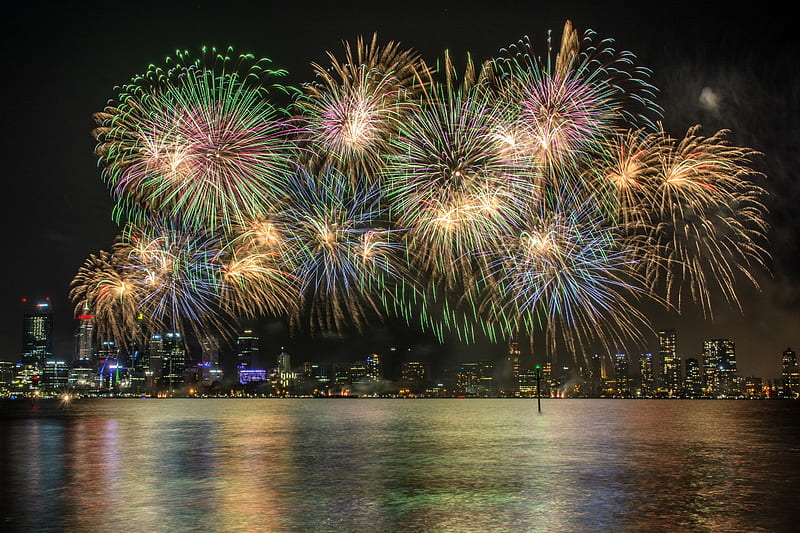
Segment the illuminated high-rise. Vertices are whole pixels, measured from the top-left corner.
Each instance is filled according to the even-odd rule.
[[[784,396],[795,398],[800,397],[800,371],[798,365],[796,353],[789,347],[782,355],[782,375]]]
[[[85,304],[81,314],[77,316],[78,324],[74,334],[74,359],[77,366],[86,367],[91,365],[94,355],[94,320],[90,313],[89,304]]]
[[[703,371],[700,362],[698,358],[691,357],[686,359],[685,364],[685,380],[684,382],[686,395],[690,397],[698,397],[703,395]]]
[[[616,395],[619,397],[630,397],[631,393],[628,357],[626,353],[617,353],[614,357],[614,374],[616,386]]]
[[[382,379],[383,375],[383,366],[381,358],[379,354],[374,353],[369,355],[366,359],[367,371],[367,379],[374,381],[378,381]]]
[[[237,368],[244,369],[250,369],[257,365],[259,356],[259,338],[251,329],[246,329],[237,337],[236,344]]]
[[[42,369],[46,361],[53,358],[53,321],[49,298],[35,303],[23,298],[25,309],[23,317],[22,340],[22,363],[27,366]]]
[[[641,386],[640,391],[642,397],[652,397],[655,392],[655,378],[653,360],[653,355],[650,353],[642,353],[639,357],[639,368],[641,380]]]
[[[661,383],[659,389],[661,394],[670,397],[676,396],[680,393],[681,387],[681,361],[677,354],[676,331],[673,329],[666,329],[658,332],[659,346],[659,361],[661,373]]]
[[[704,341],[703,348],[703,365],[706,393],[711,397],[734,396],[738,394],[737,368],[734,342],[729,339],[713,339]]]

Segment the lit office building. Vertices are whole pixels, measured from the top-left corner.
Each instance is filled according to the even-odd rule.
[[[187,353],[180,333],[167,333],[164,337],[162,356],[163,364],[163,384],[166,389],[170,391],[182,387],[185,382],[185,371],[187,363]]]
[[[588,390],[588,395],[591,397],[597,397],[602,394],[604,385],[603,362],[603,358],[598,354],[594,354],[589,358],[588,365],[588,374],[587,378]]]
[[[252,330],[246,329],[242,334],[237,337],[236,345],[237,367],[241,369],[251,369],[258,366],[259,353],[259,338]]]
[[[764,398],[764,385],[761,377],[748,376],[748,377],[743,378],[742,394],[747,398]]]
[[[734,341],[727,339],[713,339],[704,341],[703,356],[703,364],[706,392],[710,397],[728,397],[738,395],[738,387],[737,368]]]
[[[6,393],[12,390],[15,374],[15,363],[12,362],[0,361],[0,394]]]
[[[703,395],[703,370],[699,359],[692,357],[685,360],[685,380],[684,382],[686,395],[690,397],[698,397]]]
[[[653,355],[650,353],[642,353],[639,357],[639,370],[641,379],[640,396],[648,398],[653,397],[656,391],[655,382],[655,377],[653,359]]]
[[[783,396],[791,398],[796,398],[800,397],[800,371],[798,365],[796,353],[789,347],[782,355],[782,368]]]
[[[616,395],[619,397],[630,397],[631,393],[631,382],[629,372],[629,363],[627,354],[623,353],[617,353],[614,357],[614,374],[616,386]]]
[[[53,358],[53,320],[49,298],[35,303],[23,299],[25,310],[23,317],[22,340],[22,363],[32,368],[42,369],[46,361]]]
[[[45,362],[42,374],[42,388],[47,391],[52,392],[65,391],[69,385],[69,377],[70,373],[68,365],[65,361],[58,361],[50,360]]]
[[[89,367],[93,365],[94,349],[94,318],[90,314],[89,304],[85,304],[81,314],[77,316],[78,321],[78,325],[74,333],[74,356],[75,366],[82,367]]]
[[[429,371],[427,363],[416,361],[408,361],[402,363],[401,375],[401,379],[403,382],[416,383],[424,383],[428,378]]]
[[[367,357],[365,362],[367,367],[367,372],[366,379],[373,381],[378,381],[382,379],[383,375],[383,367],[381,357],[377,354],[373,353]]]
[[[489,396],[494,394],[494,379],[493,377],[494,367],[493,363],[486,361],[478,362],[467,362],[460,365],[456,374],[456,392],[460,394],[472,396]]]
[[[681,390],[681,361],[677,354],[676,331],[673,329],[666,329],[658,332],[659,346],[659,362],[661,369],[661,383],[659,388],[661,395],[672,397],[678,395]]]

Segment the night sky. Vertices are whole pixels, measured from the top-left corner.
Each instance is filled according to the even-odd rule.
[[[703,339],[725,337],[735,340],[740,374],[772,377],[780,374],[780,355],[788,345],[800,350],[800,179],[800,87],[797,68],[798,45],[787,13],[763,8],[760,12],[672,2],[631,4],[608,2],[492,2],[487,5],[391,2],[378,9],[369,3],[345,2],[335,9],[306,2],[116,2],[50,6],[44,3],[7,3],[2,9],[3,70],[2,157],[5,192],[2,214],[7,241],[3,261],[5,277],[0,289],[0,360],[20,360],[21,299],[49,297],[55,309],[56,357],[70,359],[75,323],[67,296],[70,281],[88,254],[110,247],[119,229],[111,219],[112,201],[93,156],[92,115],[116,95],[113,88],[180,49],[197,52],[203,44],[271,58],[274,66],[289,69],[287,82],[297,86],[312,79],[311,62],[326,64],[326,49],[341,57],[342,41],[378,33],[379,41],[399,41],[433,64],[446,48],[457,58],[469,51],[476,60],[488,59],[527,34],[541,51],[549,28],[558,37],[567,18],[581,31],[591,29],[637,55],[638,64],[652,69],[667,130],[677,137],[698,122],[708,136],[722,128],[732,129],[734,141],[765,153],[756,166],[769,176],[762,184],[770,191],[772,272],[753,272],[763,285],[759,291],[743,283],[740,293],[745,312],[718,305],[713,322],[689,310],[682,316],[664,312],[652,315],[654,329],[673,327],[678,330],[678,352],[683,358],[700,355]],[[468,348],[452,343],[439,347],[426,340],[414,349],[438,358],[475,359]],[[286,342],[281,327],[262,329],[264,351],[277,353]],[[361,342],[408,343],[412,335],[377,329]],[[630,354],[656,350],[655,336],[625,348]],[[719,106],[710,110],[699,98],[705,87],[718,97]],[[315,353],[335,349],[363,357],[360,349],[321,345]]]

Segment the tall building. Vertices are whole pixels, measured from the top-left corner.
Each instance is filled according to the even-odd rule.
[[[76,366],[87,367],[93,363],[94,351],[94,320],[90,313],[89,304],[85,304],[81,314],[77,316],[78,325],[74,333],[74,361]]]
[[[616,386],[616,396],[621,397],[630,397],[631,393],[631,382],[629,372],[629,363],[627,354],[623,353],[617,353],[614,357],[614,374]]]
[[[800,397],[800,372],[798,369],[797,355],[789,346],[782,356],[782,368],[783,390],[784,396],[792,398],[796,398]]]
[[[489,361],[480,361],[476,362],[466,362],[461,364],[458,368],[456,375],[456,381],[455,388],[457,393],[470,396],[490,396],[494,394],[494,378],[493,380],[494,367],[493,363]]]
[[[163,340],[161,357],[163,362],[163,384],[166,390],[173,391],[178,388],[182,387],[185,382],[185,371],[187,364],[187,352],[181,334],[176,332],[165,333]]]
[[[684,382],[686,395],[690,397],[699,397],[703,395],[703,372],[699,358],[690,357],[685,360],[685,380]]]
[[[681,361],[677,354],[676,330],[672,329],[666,329],[658,332],[659,346],[659,361],[661,373],[661,383],[659,388],[661,395],[672,397],[679,395],[681,388]]]
[[[639,369],[641,382],[641,386],[640,390],[641,396],[646,398],[653,397],[656,391],[653,359],[653,355],[650,353],[642,353],[639,357]]]
[[[258,365],[258,361],[260,353],[259,348],[259,338],[251,329],[246,329],[237,338],[236,345],[237,367],[241,369],[251,369]]]
[[[377,381],[381,380],[383,376],[383,366],[381,358],[378,354],[374,353],[369,355],[366,359],[367,373],[367,380]]]
[[[737,368],[734,342],[729,339],[712,339],[704,341],[703,348],[703,367],[706,393],[712,397],[727,397],[739,395],[738,387]]]
[[[587,394],[591,397],[596,397],[600,396],[603,390],[603,362],[602,357],[598,354],[594,354],[589,358],[588,367],[588,376],[587,380],[589,389]]]
[[[508,352],[506,357],[507,369],[510,373],[504,381],[503,387],[505,395],[514,396],[519,396],[520,377],[521,365],[521,351],[518,342],[509,342]]]
[[[53,358],[53,319],[49,298],[35,303],[22,299],[25,308],[23,317],[22,340],[22,364],[42,370],[46,361]]]

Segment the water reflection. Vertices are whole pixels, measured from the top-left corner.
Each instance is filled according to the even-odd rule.
[[[79,403],[62,417],[4,420],[0,439],[3,531],[397,531],[786,531],[794,527],[792,511],[798,499],[793,477],[800,473],[800,425],[797,402],[562,400],[545,402],[543,415],[536,414],[535,402],[514,400],[219,400],[103,400]]]

